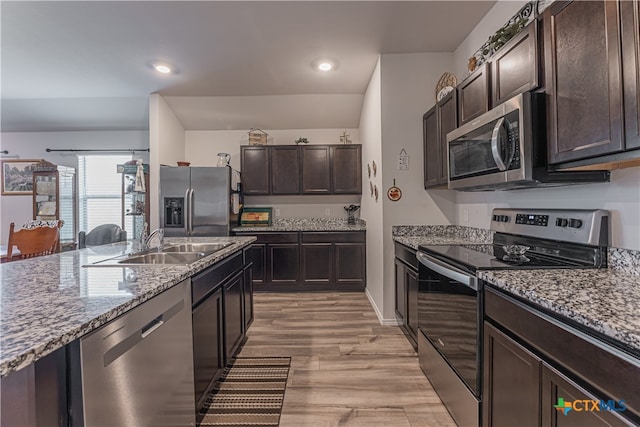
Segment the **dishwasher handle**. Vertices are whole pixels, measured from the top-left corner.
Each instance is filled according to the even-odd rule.
[[[416,257],[419,262],[431,270],[450,279],[460,283],[476,291],[478,290],[478,280],[477,278],[458,268],[445,263],[422,252],[417,252]]]

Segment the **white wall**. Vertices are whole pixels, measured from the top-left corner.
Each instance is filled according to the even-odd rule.
[[[525,207],[607,209],[611,211],[611,246],[640,250],[640,167],[612,171],[610,183],[584,185],[555,188],[473,193],[456,192],[456,224],[487,228],[489,224],[489,215],[493,207]],[[459,77],[466,68],[466,61],[487,39],[493,33],[521,8],[525,2],[517,1],[499,1],[486,15],[454,53],[455,66]],[[465,211],[468,211],[469,221],[463,221]]]
[[[46,148],[57,149],[104,149],[108,147],[127,149],[149,149],[149,133],[145,131],[79,131],[77,132],[28,132],[6,133],[1,134],[3,150],[8,150],[10,156],[16,155],[23,159],[44,159],[55,164],[73,167],[77,169],[77,155],[84,153],[62,152],[45,152]],[[31,195],[23,196],[0,196],[0,241],[3,245],[7,243],[9,224],[14,221],[18,227],[33,217],[33,204]],[[143,158],[146,162],[148,159],[148,152],[136,153],[136,158]]]
[[[149,107],[150,163],[150,218],[149,225],[152,230],[159,227],[159,169],[161,164],[174,165],[185,158],[185,130],[165,100],[159,94],[151,94],[149,98]]]
[[[395,318],[394,267],[394,247],[391,232],[392,225],[423,224],[450,224],[455,220],[454,193],[447,190],[426,192],[423,185],[424,168],[423,161],[423,140],[422,115],[435,104],[435,88],[438,80],[445,71],[451,70],[453,57],[450,53],[412,53],[410,54],[387,54],[381,56],[381,107],[382,129],[382,149],[381,178],[377,179],[380,192],[380,202],[383,206],[384,289],[381,311],[383,315],[382,323],[389,323]],[[387,189],[393,185],[394,178],[397,186],[402,190],[402,198],[396,202],[390,201],[386,196]],[[409,170],[398,170],[398,156],[403,148],[409,156]]]
[[[376,200],[370,196],[369,181],[381,188],[382,178],[382,171],[375,177],[368,178],[366,165],[375,161],[377,165],[382,165],[382,121],[381,98],[381,66],[379,60],[373,73],[367,88],[364,99],[360,119],[360,135],[363,141],[367,141],[362,148],[363,174],[363,194],[361,206],[361,217],[367,221],[367,283],[366,292],[379,319],[383,320],[384,298],[384,270],[389,267],[384,264],[384,250],[381,244],[384,235],[383,206],[381,199]]]

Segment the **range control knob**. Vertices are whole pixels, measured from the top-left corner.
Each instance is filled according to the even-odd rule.
[[[569,221],[565,218],[557,218],[556,221],[556,226],[563,227],[567,227],[567,226],[569,223]]]
[[[578,219],[570,219],[569,222],[569,227],[574,228],[579,228],[581,227],[583,223],[582,220]]]
[[[505,215],[502,215],[501,217],[501,221],[504,222],[508,222],[509,220],[509,216]]]

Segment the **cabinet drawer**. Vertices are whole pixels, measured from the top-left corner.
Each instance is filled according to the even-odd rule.
[[[395,245],[395,257],[399,259],[410,266],[417,271],[418,269],[418,262],[416,256],[417,251],[413,249],[396,242]]]
[[[299,232],[276,232],[262,233],[242,232],[238,232],[235,234],[239,236],[246,235],[250,235],[258,237],[255,243],[297,243],[299,240]]]
[[[217,264],[198,274],[192,278],[192,302],[193,306],[196,306],[198,302],[226,279],[236,272],[242,269],[243,263],[243,255],[241,251],[232,257]]]
[[[365,232],[301,232],[301,241],[304,243],[358,243],[365,242]]]

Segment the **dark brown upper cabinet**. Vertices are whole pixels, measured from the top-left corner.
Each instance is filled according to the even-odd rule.
[[[362,190],[361,147],[358,145],[336,145],[331,147],[331,165],[332,169],[331,178],[332,194],[361,194]]]
[[[495,53],[490,61],[491,81],[491,107],[495,107],[518,94],[535,89],[540,85],[540,71],[538,43],[538,22],[534,20]]]
[[[622,39],[622,51],[624,98],[625,124],[625,149],[631,149],[640,148],[640,2],[622,1],[620,4],[620,8]]]
[[[423,119],[424,173],[424,185],[425,189],[435,187],[441,184],[440,179],[440,165],[441,151],[439,141],[439,137],[438,114],[437,105],[435,105],[423,115]]]
[[[455,90],[441,100],[423,116],[424,160],[424,179],[425,189],[445,186],[448,182],[448,160],[446,135],[457,127],[458,123],[457,116],[457,99]]]
[[[248,195],[286,195],[309,194],[362,194],[361,144],[351,145],[311,145],[301,146],[285,145],[263,146],[241,146],[241,168],[244,193]]]
[[[618,3],[614,1],[584,1],[566,2],[554,2],[543,14],[545,69],[545,86],[548,97],[548,160],[551,165],[623,151],[623,103],[621,73],[620,30],[618,18]]]
[[[489,68],[488,63],[485,63],[467,77],[457,86],[458,106],[458,120],[460,125],[468,122],[476,118],[489,110],[489,106],[490,98],[489,93],[490,89],[489,80]]]
[[[242,186],[244,194],[251,195],[262,195],[270,193],[270,152],[269,147],[263,146],[241,146],[241,168]]]
[[[275,146],[271,148],[270,158],[271,156],[271,194],[285,195],[296,194],[300,194],[300,170],[299,151],[296,146]]]
[[[331,178],[330,155],[330,146],[317,146],[306,146],[301,148],[302,166],[302,194],[331,194]]]

